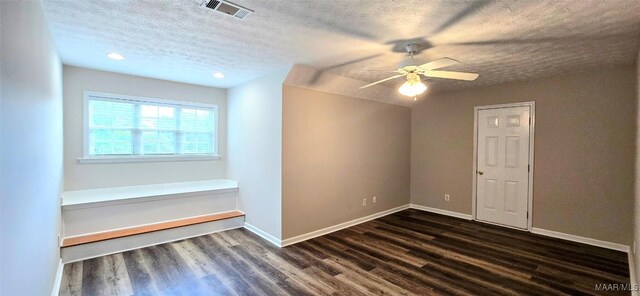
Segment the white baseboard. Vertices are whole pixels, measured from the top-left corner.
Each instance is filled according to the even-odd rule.
[[[254,226],[245,222],[244,227],[250,231],[265,239],[276,246],[283,247],[324,235],[346,228],[410,208],[468,220],[473,220],[472,215],[413,204],[408,204],[360,218],[356,219],[287,239],[281,240]],[[629,263],[631,287],[636,287],[638,283],[636,275],[635,266],[629,246],[570,234],[547,230],[533,227],[531,232],[537,234],[590,245],[601,247],[618,251],[627,252],[629,257]],[[639,296],[638,291],[632,291],[632,296]]]
[[[548,230],[534,227],[531,231],[533,233],[542,235],[586,244],[629,253],[630,249],[630,246],[604,241],[595,239]],[[423,206],[414,204],[410,204],[410,208],[426,211],[449,216],[468,220],[472,220],[472,216],[467,214]]]
[[[434,213],[463,219],[468,220],[472,220],[472,216],[468,214],[465,214],[457,212],[440,209],[414,204],[409,204],[410,208]]]
[[[635,262],[633,256],[632,250],[629,250],[628,255],[629,266],[630,276],[630,284],[632,288],[632,290],[631,292],[632,296],[637,296],[639,295],[639,291],[634,289],[633,288],[638,286],[637,276],[635,266]]]
[[[350,227],[372,220],[388,215],[401,211],[409,208],[409,204],[393,208],[370,215],[349,221],[328,227],[297,236],[282,240],[281,245],[282,247],[290,245],[314,238],[320,236],[324,235],[346,228]]]
[[[569,234],[543,229],[534,227],[531,231],[533,233],[565,240],[577,242],[613,250],[630,253],[630,246],[600,240]]]
[[[244,228],[257,235],[268,241],[276,246],[281,247],[282,245],[282,241],[274,236],[259,228],[249,223],[245,222],[244,224]]]
[[[63,274],[64,265],[61,258],[59,260],[57,269],[51,294],[53,296],[58,296],[61,285]]]

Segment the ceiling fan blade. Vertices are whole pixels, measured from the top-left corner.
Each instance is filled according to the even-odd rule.
[[[478,0],[480,1],[475,1],[464,9],[439,26],[432,34],[438,34],[444,31],[450,27],[456,24],[478,12],[485,6],[491,4],[491,0]]]
[[[369,69],[364,69],[364,71],[373,72],[391,73],[399,73],[398,70],[385,70]]]
[[[475,80],[479,75],[480,74],[472,73],[459,72],[447,71],[433,71],[429,70],[431,71],[427,71],[422,75],[429,77],[442,78],[453,79],[471,81]]]
[[[445,57],[443,58],[429,62],[419,66],[419,67],[424,69],[427,70],[432,70],[449,66],[455,65],[460,63],[459,61],[449,58]]]
[[[361,86],[360,89],[366,88],[383,82],[397,78],[404,76],[405,75],[400,74],[399,75],[395,75],[378,81],[368,84],[364,86]]]
[[[373,55],[372,55],[353,60],[345,62],[339,64],[335,64],[318,70],[311,78],[309,81],[310,84],[315,84],[324,73],[330,70],[342,67],[349,65],[358,63],[379,57],[384,55],[386,54],[375,54]]]
[[[382,53],[378,54],[375,54],[360,58],[353,60],[348,61],[326,67],[320,70],[324,71],[328,70],[342,67],[350,65],[377,58],[378,57],[386,55]]]

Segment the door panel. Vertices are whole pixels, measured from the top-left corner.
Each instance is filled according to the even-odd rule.
[[[506,136],[505,140],[506,144],[505,153],[505,168],[518,168],[519,166],[520,147],[519,146],[520,137],[516,136]]]
[[[504,211],[508,213],[517,213],[518,195],[518,182],[510,181],[506,181],[505,184],[505,206]]]
[[[498,137],[487,137],[486,140],[486,151],[485,166],[490,167],[497,167],[498,155]]]
[[[485,209],[494,211],[496,210],[497,190],[497,181],[494,179],[485,179]]]
[[[476,219],[521,228],[527,228],[528,223],[527,210],[528,212],[529,152],[530,131],[529,126],[530,106],[514,107],[478,110],[477,127],[477,139],[476,206]]]

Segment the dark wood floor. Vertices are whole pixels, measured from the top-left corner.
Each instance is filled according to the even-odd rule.
[[[594,289],[597,284],[629,284],[627,254],[504,228],[413,210],[406,210],[401,212],[321,237],[280,249],[244,229],[233,230],[92,259],[65,265],[60,295],[373,295],[591,295],[608,294]],[[618,295],[629,295],[629,292],[614,292]]]

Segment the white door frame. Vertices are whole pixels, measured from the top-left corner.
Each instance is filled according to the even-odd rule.
[[[473,220],[478,221],[476,211],[477,195],[476,197],[477,187],[477,177],[476,173],[477,169],[478,118],[478,112],[482,110],[503,108],[516,107],[530,107],[530,115],[531,121],[529,133],[530,140],[529,143],[529,163],[530,167],[528,176],[529,188],[528,186],[527,231],[531,231],[533,224],[533,183],[534,161],[534,146],[535,124],[535,101],[531,101],[529,102],[524,102],[504,104],[477,106],[474,107],[474,127],[473,150],[473,169],[472,174],[473,178],[472,203],[472,216]],[[484,223],[495,224],[487,221],[479,221]],[[508,227],[507,225],[497,224],[501,226]],[[512,227],[521,230],[523,229]]]

